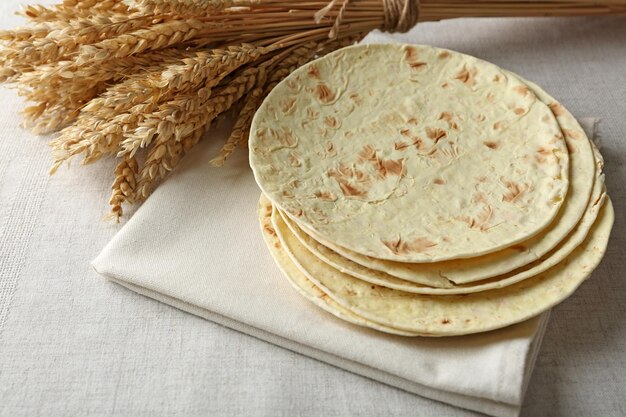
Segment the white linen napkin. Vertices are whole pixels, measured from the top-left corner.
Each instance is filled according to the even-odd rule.
[[[275,265],[263,241],[257,218],[257,204],[260,193],[247,163],[247,151],[238,151],[223,168],[211,168],[207,162],[217,151],[227,136],[225,129],[215,132],[186,157],[181,166],[140,208],[92,263],[96,271],[112,281],[152,298],[234,329],[347,370],[425,397],[495,416],[517,416],[550,313],[510,327],[482,334],[445,338],[409,338],[389,335],[348,324],[314,306],[294,290]],[[594,125],[593,118],[582,122],[589,133]]]

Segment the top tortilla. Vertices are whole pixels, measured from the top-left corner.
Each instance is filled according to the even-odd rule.
[[[455,52],[419,45],[359,45],[335,52],[298,69],[274,89],[257,112],[252,125],[250,140],[250,161],[257,181],[267,197],[302,227],[316,233],[321,239],[370,257],[403,262],[435,262],[487,254],[528,239],[546,228],[557,214],[567,193],[569,159],[563,136],[552,112],[519,80],[508,76],[495,65]]]
[[[337,259],[344,269],[349,269],[352,262],[364,267],[387,274],[400,279],[434,287],[443,288],[472,283],[501,275],[522,267],[542,257],[564,241],[573,228],[578,225],[586,211],[591,210],[604,192],[603,157],[592,145],[584,130],[572,114],[563,106],[538,86],[517,76],[545,103],[552,109],[564,135],[569,154],[569,185],[567,197],[552,225],[528,240],[486,255],[476,257],[424,264],[418,263],[397,262],[367,257],[328,242],[324,245],[338,255]],[[294,233],[299,236],[304,232],[316,241],[317,246],[322,244],[312,231],[304,230],[290,221],[289,225],[295,229]],[[509,77],[516,77],[512,73],[506,72]]]

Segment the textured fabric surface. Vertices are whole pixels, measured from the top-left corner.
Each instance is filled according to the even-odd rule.
[[[22,106],[14,91],[0,89],[0,199],[1,271],[0,310],[4,318],[0,327],[0,415],[146,416],[163,415],[334,416],[367,415],[471,416],[475,413],[447,406],[339,369],[179,311],[103,280],[88,265],[120,228],[103,221],[113,165],[104,161],[95,166],[65,168],[50,179],[46,175],[50,157],[44,139],[20,130],[18,111]],[[626,19],[581,18],[577,19],[498,19],[460,20],[420,25],[411,35],[419,42],[455,49],[495,62],[540,84],[579,117],[594,116],[601,117],[602,147],[606,162],[608,188],[618,215],[606,258],[591,278],[571,298],[554,309],[522,409],[522,416],[624,416],[623,388],[626,384],[626,287],[623,254],[626,250],[626,225],[624,221],[626,164],[626,104]],[[22,0],[0,2],[0,28],[7,28],[20,21],[11,14]]]

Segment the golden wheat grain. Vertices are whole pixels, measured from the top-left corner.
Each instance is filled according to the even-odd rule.
[[[132,204],[135,200],[136,190],[137,186],[138,166],[137,160],[133,157],[126,157],[117,164],[114,172],[115,178],[111,187],[112,193],[109,203],[111,206],[111,213],[118,222],[123,213],[123,204],[128,203]]]
[[[7,31],[1,34],[5,39],[13,39],[10,43],[6,44],[2,51],[2,56],[5,62],[10,64],[27,63],[34,66],[71,58],[81,45],[86,45],[112,38],[149,26],[154,19],[152,16],[142,16],[131,18],[125,17],[118,21],[108,16],[98,16],[79,19],[51,27],[45,37],[33,36],[27,37],[27,33],[22,29],[15,31]]]
[[[122,14],[128,14],[136,11],[123,1],[119,0],[112,1],[110,0],[103,0],[99,1],[93,1],[69,2],[65,1],[61,4],[48,7],[41,5],[27,5],[18,13],[30,20],[36,22],[61,21],[68,21],[79,18],[86,18],[97,14],[101,15]]]
[[[224,49],[212,49],[208,51],[198,52],[196,56],[183,59],[181,63],[165,70],[160,80],[154,84],[160,88],[172,88],[178,91],[185,91],[203,84],[207,88],[206,81],[216,79],[220,80],[242,65],[247,64],[256,60],[262,55],[270,51],[270,49],[248,44],[241,44],[243,45],[231,46]]]
[[[0,40],[7,42],[23,41],[46,37],[51,32],[62,26],[55,22],[43,22],[31,27],[20,27],[9,30],[0,30]]]
[[[149,50],[156,50],[166,48],[176,44],[184,42],[196,36],[198,32],[204,25],[201,21],[194,19],[187,19],[183,20],[173,20],[156,24],[144,29],[141,29],[112,38],[101,41],[92,45],[84,45],[80,47],[79,54],[76,61],[79,64],[90,62],[100,62],[112,58],[119,58],[134,55]]]
[[[254,2],[251,0],[140,0],[139,7],[143,12],[157,14],[162,14],[169,13],[179,15],[201,15],[236,6],[247,6]]]
[[[135,198],[139,201],[141,201],[148,197],[156,187],[178,164],[183,155],[195,146],[202,138],[209,125],[191,132],[192,133],[178,141],[171,141],[152,148],[148,153],[145,164],[141,171],[138,182]]]

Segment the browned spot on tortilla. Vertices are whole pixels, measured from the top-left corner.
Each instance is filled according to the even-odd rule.
[[[489,92],[486,96],[486,101],[490,103],[494,103],[496,99],[495,95],[493,93]]]
[[[477,115],[476,119],[481,122],[486,120],[486,116],[484,114],[480,114],[478,115]]]
[[[311,210],[317,219],[317,221],[319,221],[324,224],[328,224],[328,215],[322,208],[318,207],[313,207]]]
[[[452,113],[448,112],[442,112],[439,117],[439,120],[443,120],[447,122],[449,128],[453,129],[458,130],[458,126],[454,120],[453,117]]]
[[[340,124],[339,120],[332,116],[326,116],[324,119],[324,123],[329,127],[333,129],[337,129],[339,128],[341,124]]]
[[[265,225],[263,228],[264,232],[269,235],[272,236],[276,236],[276,232],[274,228],[273,227],[269,225]]]
[[[400,238],[389,241],[381,240],[381,241],[391,252],[397,255],[407,254],[412,253],[420,253],[427,252],[431,248],[438,245],[425,237],[420,237],[408,242],[404,241]]]
[[[295,97],[291,97],[281,103],[281,110],[285,116],[286,115],[292,114],[295,110],[296,106],[296,99]]]
[[[276,248],[280,248],[281,246],[281,245],[280,241],[275,241],[273,245]]]
[[[368,174],[366,172],[359,170],[354,170],[354,175],[353,175],[357,182],[362,183],[369,182],[370,179]]]
[[[288,212],[292,215],[296,217],[301,217],[304,215],[304,211],[301,209],[289,209]]]
[[[508,190],[502,195],[502,201],[509,202],[514,202],[528,189],[528,185],[524,184],[518,184],[512,181],[504,180],[503,183]]]
[[[352,134],[354,133],[347,131],[344,132],[344,137],[349,139],[350,138],[354,135]]]
[[[297,86],[296,82],[292,79],[288,80],[287,80],[286,84],[290,90],[295,91],[293,90],[297,90]]]
[[[410,46],[406,46],[402,49],[404,49],[405,55],[405,59],[408,61],[413,61],[418,58],[417,48]]]
[[[456,217],[458,218],[456,219],[464,222],[468,224],[471,229],[476,229],[482,232],[484,232],[489,229],[488,222],[491,218],[493,213],[493,210],[491,206],[487,204],[484,204],[483,208],[477,217],[472,218],[467,216]]]
[[[427,65],[427,63],[425,62],[417,61],[415,62],[410,62],[409,65],[412,70],[420,70],[424,69]]]
[[[526,96],[529,92],[529,89],[524,85],[519,85],[515,87],[513,87],[513,91],[514,91],[520,95],[522,96]]]
[[[544,115],[541,120],[542,122],[547,123],[550,121],[550,117],[548,115]]]
[[[572,143],[568,141],[567,140],[566,144],[569,154],[574,154],[577,150],[576,146]]]
[[[417,119],[413,117],[414,118],[410,118],[407,122],[408,124],[417,125],[418,123]]]
[[[561,129],[563,133],[567,138],[576,140],[581,139],[582,136],[578,131],[569,129]]]
[[[520,252],[524,252],[527,251],[528,248],[524,245],[522,244],[518,244],[516,245],[512,245],[511,248],[512,249],[516,250]]]
[[[319,116],[319,112],[311,108],[307,108],[307,117],[310,119],[315,119]]]
[[[335,93],[327,85],[323,83],[319,83],[316,87],[315,92],[317,98],[320,102],[324,104],[328,104],[332,102],[335,97]]]
[[[384,159],[380,161],[380,169],[378,169],[379,174],[383,177],[387,177],[391,175],[395,175],[400,176],[403,174],[404,163],[404,159],[399,159],[395,160],[391,159],[384,160]]]
[[[514,109],[514,113],[517,115],[523,115],[526,111],[525,109],[521,108],[520,109],[519,107]]]
[[[446,181],[444,179],[440,178],[437,178],[433,180],[433,183],[438,185],[442,185],[446,184]]]
[[[474,78],[477,73],[477,69],[475,68],[468,69],[466,65],[464,65],[462,69],[459,71],[455,77],[456,80],[458,80],[467,85],[473,85],[475,82]]]
[[[502,81],[503,77],[499,74],[496,74],[493,79],[493,83],[494,82],[498,83]]]
[[[450,321],[452,320],[445,318],[441,320],[441,323],[444,324],[449,324],[452,322]]]
[[[337,182],[342,192],[345,196],[358,197],[362,197],[367,195],[368,175],[362,171],[352,168],[345,164],[341,164],[337,169],[331,169],[326,173],[330,178],[334,178]],[[359,185],[349,183],[356,181]]]
[[[300,183],[297,179],[293,179],[288,184],[290,187],[294,188],[298,188],[300,184]]]
[[[319,127],[315,130],[319,137],[320,136],[324,138],[326,138],[328,135],[328,130],[324,127]]]
[[[373,145],[367,144],[366,144],[358,154],[360,162],[374,161],[378,160],[377,159],[376,150]]]
[[[443,51],[439,53],[438,56],[439,59],[444,59],[449,57],[450,55],[451,54],[447,51]]]
[[[302,164],[302,162],[299,156],[294,152],[290,152],[288,158],[290,165],[294,167],[300,167]]]
[[[535,160],[539,163],[545,163],[552,155],[553,157],[553,149],[544,147],[539,147],[536,151]]]
[[[289,198],[293,198],[293,193],[291,191],[287,190],[283,190],[282,195],[285,197]]]
[[[350,99],[357,105],[362,105],[363,101],[361,97],[358,93],[351,93],[349,96]]]
[[[339,182],[339,185],[343,194],[346,196],[359,197],[363,197],[367,195],[367,191],[365,190],[350,184],[346,182]]]
[[[451,144],[444,142],[446,146],[435,147],[437,146],[433,146],[426,152],[429,157],[438,159],[445,163],[447,161],[454,160],[460,156],[460,148],[455,144]]]
[[[337,171],[340,175],[350,177],[348,176],[353,176],[353,171],[351,167],[350,168],[347,164],[341,163]]]
[[[446,82],[442,84],[441,83],[440,87],[446,89],[451,87],[449,83],[447,82]]]
[[[401,131],[400,129],[400,134],[412,140],[412,142],[409,146],[415,146],[420,151],[423,147],[423,140],[419,137],[415,135],[412,134],[409,129],[402,129]]]
[[[394,149],[397,150],[403,150],[401,151],[408,149],[409,146],[411,146],[407,143],[402,141],[399,141],[394,143]]]
[[[321,200],[333,202],[337,200],[337,197],[331,192],[326,191],[322,192],[323,191],[318,191],[314,193],[315,197]]]
[[[319,69],[316,64],[311,64],[313,65],[310,65],[308,70],[307,73],[308,76],[314,78],[319,79],[320,77]]]
[[[392,175],[396,175],[401,176],[403,173],[404,163],[404,159],[399,159],[395,160],[391,159],[382,159],[377,154],[377,150],[371,145],[365,145],[359,153],[359,162],[367,162],[372,164],[381,178],[386,178]]]
[[[499,130],[503,128],[503,122],[499,121],[493,124],[493,129],[495,130]]]
[[[473,196],[472,201],[475,203],[482,203],[487,204],[487,199],[485,194],[481,192],[476,192]]]
[[[493,141],[484,141],[483,144],[487,147],[491,149],[497,149],[499,145],[497,142]]]
[[[563,116],[564,116],[566,112],[564,108],[559,102],[555,101],[548,105],[549,106],[553,114],[558,117]]]
[[[334,156],[336,155],[336,151],[333,143],[329,141],[330,142],[326,142],[325,147],[326,153],[330,156]]]
[[[485,176],[480,176],[476,178],[479,182],[484,183],[487,179],[487,177]]]
[[[287,144],[287,146],[294,146],[296,142],[295,141],[290,130],[286,128],[283,128],[283,132],[282,137],[283,142]]]
[[[426,127],[425,131],[426,131],[427,136],[436,143],[443,138],[447,137],[447,132],[442,129],[438,128],[434,128]]]

